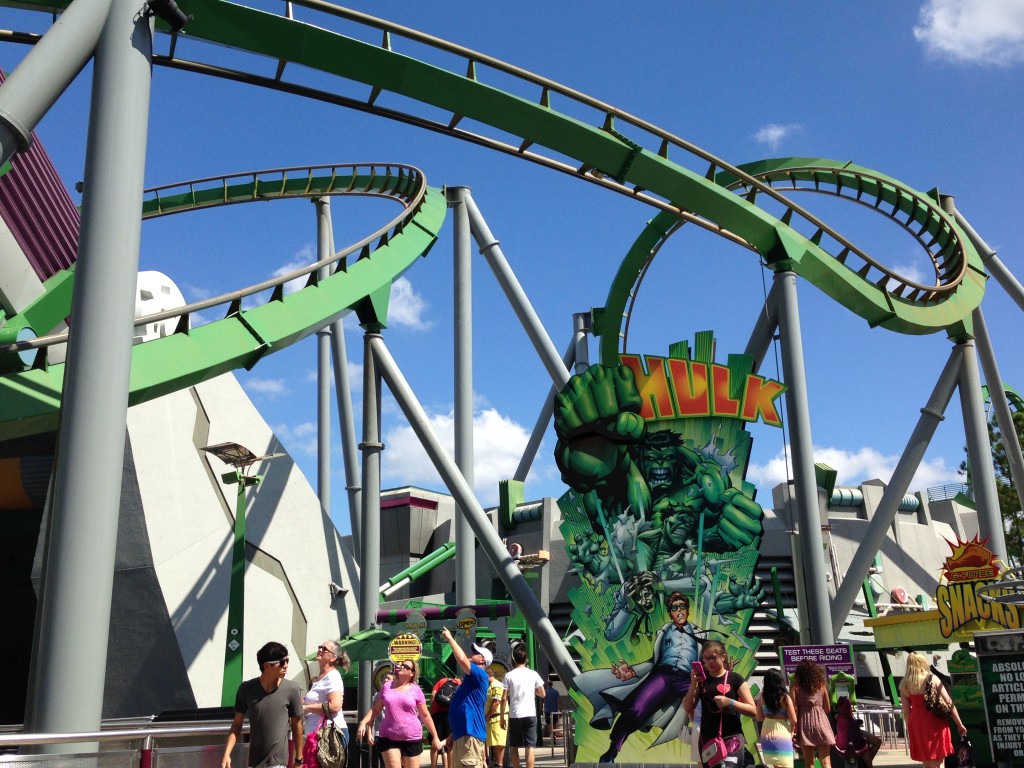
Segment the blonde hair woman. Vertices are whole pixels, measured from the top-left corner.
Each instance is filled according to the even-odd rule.
[[[931,673],[928,660],[923,654],[912,652],[907,658],[905,675],[899,686],[903,715],[909,740],[911,758],[922,763],[925,768],[939,768],[946,756],[954,752],[947,720],[932,713],[925,706],[925,696],[929,689],[935,690],[951,707],[950,716],[955,723],[961,736],[966,735],[966,729],[953,702],[939,679]]]

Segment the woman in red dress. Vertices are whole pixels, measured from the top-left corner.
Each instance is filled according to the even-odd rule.
[[[927,658],[919,653],[913,652],[908,655],[905,675],[899,686],[903,716],[907,731],[911,758],[923,763],[924,768],[939,768],[945,757],[954,752],[947,721],[926,709],[924,701],[926,690],[931,687],[936,688],[939,694],[951,707],[950,715],[962,737],[967,733],[956,708],[939,679],[931,674]]]

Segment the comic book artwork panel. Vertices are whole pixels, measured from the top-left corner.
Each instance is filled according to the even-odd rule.
[[[732,354],[727,367],[681,357],[646,357],[646,370],[634,356],[628,364],[612,367],[597,365],[570,380],[555,402],[556,460],[569,489],[558,501],[564,518],[561,528],[572,564],[582,583],[570,593],[577,632],[574,641],[583,672],[577,679],[576,739],[580,761],[671,762],[689,760],[689,748],[677,739],[685,717],[680,702],[689,686],[691,664],[699,659],[702,642],[713,638],[725,642],[736,671],[746,677],[753,669],[758,640],[744,636],[754,610],[765,593],[755,576],[764,513],[744,479],[752,440],[739,416],[680,417],[682,399],[691,413],[752,412],[743,404],[748,396],[763,398],[757,409],[773,408],[774,399],[764,400],[764,391],[779,396],[785,387],[753,375],[751,358]],[[692,405],[703,394],[708,407]]]

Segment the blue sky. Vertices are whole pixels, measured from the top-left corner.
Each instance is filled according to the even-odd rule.
[[[351,7],[486,53],[624,109],[735,164],[781,155],[851,160],[926,191],[934,187],[955,195],[960,209],[1015,274],[1024,275],[1019,185],[1024,166],[1024,0],[931,0],[927,2],[643,3],[425,3],[408,1],[347,3]],[[408,162],[424,169],[432,185],[468,185],[560,352],[571,337],[572,313],[602,305],[619,262],[654,210],[543,168],[380,118],[236,84],[156,67],[152,95],[146,185],[289,165],[366,161]],[[805,282],[799,283],[815,460],[837,467],[841,484],[890,475],[949,352],[944,336],[910,337],[872,328]],[[316,235],[313,205],[295,202],[243,206],[150,222],[143,226],[142,267],[170,274],[190,301],[251,284],[312,258]],[[712,236],[683,230],[662,252],[639,296],[631,350],[655,354],[703,329],[716,330],[720,360],[744,348],[770,277],[751,254]],[[511,476],[550,383],[482,259],[475,262],[476,485],[483,504],[495,503],[497,479]],[[386,342],[439,430],[450,439],[452,418],[451,224],[430,254],[397,282]],[[237,375],[312,483],[316,476],[315,342],[310,339]],[[82,177],[90,73],[87,68],[36,130],[70,188]],[[909,238],[876,216],[801,198],[836,228],[905,275],[926,274],[923,258]],[[385,404],[383,483],[442,488],[391,399]],[[1020,311],[993,281],[982,303],[1005,381],[1024,389]],[[956,481],[964,440],[958,400],[954,398],[911,490]],[[749,479],[758,484],[762,505],[785,475],[782,431],[757,425]],[[338,247],[371,232],[395,213],[388,203],[335,200],[333,217]],[[559,495],[563,489],[551,459],[554,435],[549,431],[527,486],[527,496]],[[0,8],[0,28],[43,31],[46,16]],[[349,529],[337,434],[332,509],[340,530]],[[361,334],[353,325],[347,334],[359,414]],[[0,66],[12,70],[27,49],[11,44],[0,46]],[[295,17],[330,26],[327,19],[297,8]],[[761,373],[780,379],[772,351]],[[283,2],[260,5],[280,13]]]

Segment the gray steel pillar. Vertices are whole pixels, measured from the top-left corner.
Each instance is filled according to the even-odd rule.
[[[769,292],[762,310],[759,314],[743,354],[750,355],[754,359],[753,368],[754,373],[759,372],[778,326],[778,307],[779,283],[775,282]]]
[[[362,493],[359,475],[359,462],[355,431],[354,411],[347,362],[347,352],[342,319],[331,324],[331,335],[335,382],[346,483],[346,491],[348,497],[350,524],[355,555],[358,562],[361,562],[361,523],[360,514]]]
[[[331,414],[330,410],[331,342],[331,330],[328,325],[317,331],[317,439],[318,478],[317,491],[322,512],[329,518],[331,503],[330,460]],[[321,261],[331,256],[331,240],[330,207],[329,198],[324,197],[313,200],[317,214],[317,260]],[[318,281],[326,280],[329,275],[329,267],[323,266],[318,271]]]
[[[991,274],[1021,309],[1024,309],[1024,287],[1001,261],[996,254],[972,227],[966,219],[955,207],[954,200],[951,196],[943,198],[943,209],[954,214],[955,221],[965,232],[982,257],[985,266]]]
[[[430,424],[428,416],[422,408],[380,336],[369,337],[373,356],[384,378],[449,491],[463,510],[471,525],[481,549],[489,559],[496,574],[500,577],[537,639],[539,646],[564,682],[572,681],[579,672],[575,664],[530,587],[502,542],[472,490],[452,460],[446,453]]]
[[[31,133],[40,119],[86,64],[96,47],[112,4],[110,0],[74,0],[30,51],[0,87],[0,165],[10,159],[14,153],[28,148],[31,143]]]
[[[559,390],[568,382],[569,374],[535,311],[501,250],[499,242],[495,239],[471,195],[466,194],[465,201],[473,234],[480,249],[490,266],[510,303],[553,381]]]
[[[474,482],[473,429],[472,270],[472,238],[466,201],[471,195],[467,187],[447,187],[446,192],[448,206],[453,210],[454,228],[454,398],[454,442],[455,460],[463,476],[472,488]],[[456,561],[456,603],[460,605],[474,605],[477,601],[475,538],[464,509],[457,505],[455,521]]]
[[[976,346],[985,376],[996,421],[1003,436],[1014,436],[1016,432],[1006,396],[1005,390],[981,308],[974,309],[973,316]],[[1011,479],[1018,495],[1018,499],[1024,499],[1024,456],[1018,439],[1004,437],[1003,442],[1011,474]]]
[[[346,483],[353,546],[357,562],[361,562],[361,532],[362,528],[360,516],[362,494],[359,474],[359,462],[355,431],[354,411],[347,362],[347,352],[342,319],[331,324],[331,336],[334,373]]]
[[[542,405],[529,439],[513,477],[517,481],[524,482],[535,458],[552,417],[554,406],[554,398],[561,389],[552,384]],[[562,359],[567,371],[573,364],[575,351],[577,346],[575,335]]]
[[[591,312],[574,313],[573,318],[574,334],[573,332],[574,346],[575,374],[580,375],[589,368],[589,355],[588,334],[591,329]]]
[[[81,229],[56,463],[53,514],[46,548],[40,606],[41,617],[33,651],[48,658],[75,659],[75,705],[53,693],[67,686],[67,671],[62,664],[40,664],[33,689],[38,697],[31,709],[37,717],[28,730],[40,732],[97,731],[101,720],[124,452],[141,224],[139,208],[143,187],[151,77],[152,34],[148,19],[140,18],[137,0],[113,0],[96,51],[85,171]],[[54,752],[81,751],[81,745],[52,745]]]
[[[332,355],[345,477],[349,509],[350,526],[353,551],[357,562],[361,562],[360,550],[362,529],[360,515],[362,499],[359,471],[360,466],[355,431],[354,411],[351,392],[343,319],[337,319],[331,326]],[[335,250],[331,219],[328,215],[326,224],[329,237],[329,251],[332,255]],[[333,268],[337,271],[337,263]]]
[[[793,461],[795,504],[795,516],[800,536],[802,572],[797,576],[803,578],[807,601],[800,619],[802,627],[808,627],[810,644],[827,644],[833,641],[828,589],[814,461],[796,284],[796,274],[790,271],[776,273],[774,281],[779,288],[778,309],[783,371],[787,388],[785,394]]]
[[[907,491],[939,423],[944,419],[944,414],[957,383],[962,357],[962,349],[956,345],[952,350],[931,394],[911,435],[875,512],[870,521],[836,594],[832,608],[832,626],[837,636],[859,593],[877,554],[885,542],[889,529],[896,517],[900,502]]]
[[[979,374],[974,339],[958,344],[962,349],[959,390],[964,423],[967,449],[974,500],[977,508],[980,537],[990,537],[988,547],[1005,562],[1007,555],[1002,517],[1000,510],[990,443]]]
[[[382,342],[380,334],[368,331],[364,336],[363,439],[359,447],[362,452],[362,478],[363,492],[360,585],[360,617],[359,626],[361,630],[373,628],[376,623],[376,614],[379,603],[378,586],[381,582],[380,571],[380,468],[383,445],[380,441],[380,393],[381,381],[373,352],[375,340]],[[366,713],[371,705],[372,662],[364,661],[360,663],[358,697],[360,715]]]

